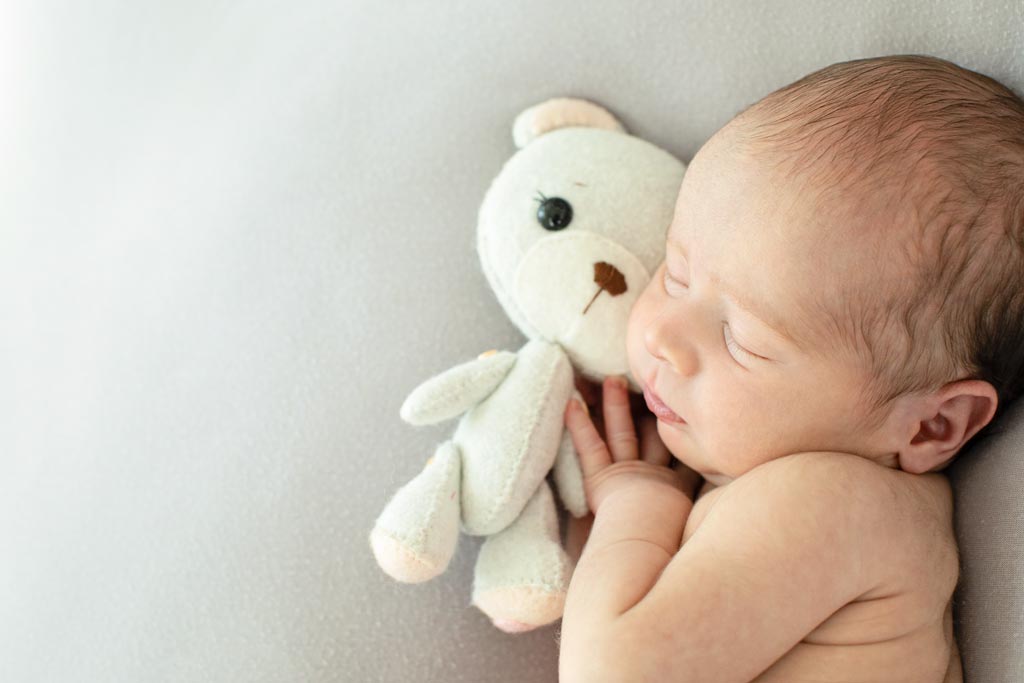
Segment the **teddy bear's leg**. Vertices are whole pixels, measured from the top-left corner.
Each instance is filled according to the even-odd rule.
[[[369,537],[370,544],[379,566],[389,575],[400,582],[413,583],[427,581],[444,572],[454,554],[460,531],[461,452],[453,441],[446,441],[439,446],[420,474],[396,492],[379,516]]]
[[[490,617],[496,627],[507,632],[522,632],[553,622],[562,616],[573,564],[561,545],[557,513],[552,492],[546,480],[542,480],[541,485],[513,523],[503,530],[488,537],[482,546],[476,563],[472,603]]]

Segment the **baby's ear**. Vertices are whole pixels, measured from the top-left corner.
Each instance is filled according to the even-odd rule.
[[[903,445],[898,454],[899,466],[904,471],[917,474],[937,471],[948,465],[969,440],[992,420],[998,403],[997,392],[990,383],[980,380],[962,380],[945,385],[939,393],[924,400],[923,406],[928,406],[924,419],[919,419],[916,433],[909,442]]]

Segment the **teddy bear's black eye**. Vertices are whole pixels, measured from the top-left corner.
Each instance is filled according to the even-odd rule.
[[[559,197],[540,198],[540,205],[537,212],[537,219],[541,226],[546,230],[555,231],[563,229],[569,225],[572,219],[573,212],[570,204],[565,200]]]

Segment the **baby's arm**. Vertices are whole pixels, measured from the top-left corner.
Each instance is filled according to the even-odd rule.
[[[571,399],[563,417],[579,458],[587,505],[593,512],[589,520],[570,525],[567,548],[576,565],[569,587],[562,622],[562,633],[571,632],[570,640],[592,640],[583,632],[593,626],[601,627],[612,617],[617,616],[633,605],[645,594],[678,548],[697,488],[702,481],[700,474],[678,462],[679,467],[671,467],[673,457],[658,435],[656,419],[650,414],[641,415],[635,428],[630,395],[625,384],[609,376],[603,384],[603,411],[595,411],[593,418],[581,403]],[[626,590],[612,593],[589,591],[585,586],[590,565],[598,564],[604,582],[621,583]],[[579,532],[574,527],[584,524],[589,527],[584,556],[578,552]],[[635,501],[642,502],[643,510],[618,512],[620,506],[630,507]],[[612,580],[609,574],[621,566],[622,581]],[[595,563],[594,556],[606,556],[606,547],[615,553]],[[593,388],[577,384],[584,396]],[[629,558],[627,563],[616,563],[616,557]],[[566,650],[563,637],[562,657]]]
[[[686,506],[657,497],[651,488],[634,487],[614,493],[603,502],[569,588],[563,625],[559,679],[565,682],[675,680],[722,683],[750,681],[774,663],[835,611],[875,587],[865,564],[886,550],[884,506],[865,504],[880,492],[866,489],[885,485],[872,471],[877,465],[853,456],[827,453],[804,453],[772,461],[757,467],[728,485],[697,531],[677,553],[668,550],[681,536],[680,516]],[[664,568],[649,579],[650,568],[660,562]]]
[[[570,583],[563,614],[559,668],[561,680],[596,680],[588,671],[594,659],[590,651],[594,643],[603,642],[607,629],[619,615],[645,595],[676,551],[701,477],[689,467],[671,468],[672,456],[658,435],[656,420],[650,415],[641,416],[635,428],[626,383],[611,376],[603,381],[603,409],[592,418],[582,405],[571,399],[564,417],[579,459],[587,505],[595,513],[589,516],[589,536],[582,556],[575,551],[574,527],[571,523],[568,542],[576,567]],[[644,510],[628,509],[640,500]],[[586,396],[588,387],[583,385],[581,392]],[[621,590],[606,590],[609,584]]]
[[[576,599],[572,596],[579,594],[580,623],[587,624],[594,622],[594,613],[599,611],[616,616],[635,604],[645,595],[679,547],[684,527],[693,505],[694,493],[686,494],[675,490],[669,491],[659,485],[628,495],[616,494],[605,499],[598,515],[590,514],[588,520],[574,520],[581,527],[586,526],[586,538],[580,538],[584,532],[574,528],[572,519],[565,548],[577,565],[570,585],[563,627],[575,625]],[[627,590],[612,594],[595,595],[584,587],[587,567],[597,564],[603,581],[611,580],[610,573],[621,573]],[[638,510],[621,510],[622,506],[631,507],[637,500],[643,507]],[[622,463],[616,463],[616,470],[631,467]],[[620,568],[616,566],[616,558],[625,560]],[[586,562],[581,562],[584,547],[587,553]],[[686,484],[687,490],[693,491],[695,486]]]
[[[652,486],[646,490],[638,488],[631,492],[616,492],[604,500],[596,515],[572,576],[562,617],[559,660],[559,680],[563,683],[633,680],[609,676],[612,672],[597,655],[608,641],[615,652],[605,653],[618,658],[628,653],[613,633],[620,615],[647,595],[678,548],[685,524],[692,507],[691,499],[677,491],[659,490],[662,486]],[[612,466],[620,469],[628,464],[619,462]]]

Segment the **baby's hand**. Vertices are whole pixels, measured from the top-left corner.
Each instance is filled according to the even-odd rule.
[[[688,496],[693,494],[692,483],[680,472],[670,467],[672,457],[657,432],[656,418],[648,412],[639,418],[639,439],[632,418],[629,393],[622,378],[608,376],[603,383],[603,419],[607,443],[595,426],[586,410],[574,399],[569,401],[564,417],[578,455],[584,480],[584,488],[589,507],[595,515],[605,499],[614,492],[632,487],[671,487]]]

